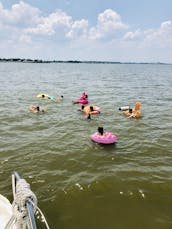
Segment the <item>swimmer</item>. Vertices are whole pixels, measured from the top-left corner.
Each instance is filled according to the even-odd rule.
[[[62,101],[64,98],[64,96],[62,95],[57,97],[57,101]]]
[[[140,110],[141,104],[140,102],[136,102],[134,106],[134,109],[129,108],[128,110],[124,111],[123,110],[123,114],[129,117],[130,118],[139,118],[143,115],[142,114]]]
[[[83,92],[81,98],[86,99],[88,98],[88,96],[86,92]]]
[[[90,112],[94,111],[94,110],[93,106],[90,106]]]
[[[103,127],[98,127],[98,129],[97,129],[99,134],[102,135],[104,134],[104,130]]]
[[[96,111],[99,115],[100,111],[99,109],[94,109],[99,107],[93,106],[95,107],[91,106],[90,106],[90,112]],[[92,114],[93,114],[93,113],[92,112]]]
[[[84,110],[85,106],[83,105],[82,104],[81,108],[78,109],[78,111],[84,112]]]
[[[29,110],[34,113],[44,112],[47,110],[45,108],[38,106],[31,106],[30,105]]]

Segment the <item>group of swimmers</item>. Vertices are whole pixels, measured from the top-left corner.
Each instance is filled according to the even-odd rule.
[[[59,102],[63,100],[64,98],[64,96],[63,95],[59,96],[56,98],[53,96],[51,96],[47,94],[39,94],[36,96],[37,98],[48,99]],[[30,111],[34,113],[45,112],[47,109],[43,107],[38,106],[34,106],[32,104],[29,108]]]
[[[88,96],[86,92],[83,92],[81,97],[73,102],[73,104],[81,104],[81,108],[77,109],[80,111],[86,114],[87,116],[87,120],[91,120],[91,115],[93,115],[100,114],[101,112],[99,107],[98,106],[86,105],[88,102]],[[140,110],[141,104],[140,102],[136,102],[133,109],[128,106],[122,107],[118,109],[123,112],[121,113],[130,118],[140,118],[142,115]],[[62,96],[64,95],[58,96],[56,99],[54,96],[50,96],[46,94],[40,94],[36,96],[39,98],[46,99],[50,99],[54,101],[62,101],[64,97]],[[43,112],[47,111],[46,110],[46,108],[38,106],[30,106],[30,111],[34,113]],[[98,134],[103,137],[106,134],[104,133],[108,133],[109,132],[104,132],[104,128],[101,126],[100,125],[97,129],[97,134]],[[116,139],[115,140],[116,142]]]
[[[139,118],[143,115],[142,114],[140,110],[141,104],[140,102],[136,102],[133,109],[128,106],[123,107],[126,109],[123,109],[119,108],[119,110],[121,110],[124,115],[129,117],[130,118]],[[80,109],[78,109],[78,110],[88,115],[87,118],[88,119],[90,120],[91,119],[91,115],[100,114],[100,108],[97,106],[85,106],[83,103]],[[88,96],[86,93],[87,97],[85,98],[88,98]]]

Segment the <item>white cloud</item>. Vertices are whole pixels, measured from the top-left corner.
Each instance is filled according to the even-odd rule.
[[[169,31],[170,30],[171,32],[172,26],[172,22],[170,21],[166,21],[162,23],[160,29],[164,31]]]
[[[160,28],[159,28],[156,30],[150,30],[145,33],[146,35],[146,39],[150,41],[165,41],[165,43],[171,40],[172,38],[172,25],[171,21],[166,21],[162,23],[161,24]]]
[[[56,30],[56,29],[61,28],[62,31],[65,31],[66,29],[71,27],[72,22],[72,18],[69,16],[64,12],[60,10],[59,10],[56,12],[51,14],[47,17],[41,17],[38,24],[34,27],[28,28],[25,30],[26,33],[38,35],[51,35],[55,34]]]
[[[125,29],[126,27],[126,26],[121,20],[120,15],[116,13],[116,12],[111,9],[108,9],[103,12],[104,13],[99,14],[98,19],[98,25],[99,29],[101,27],[104,31],[108,31],[112,29],[112,30],[115,29],[113,30],[120,29]]]
[[[131,32],[131,31],[126,33],[123,38],[125,40],[131,40],[136,39],[141,37],[142,33],[139,28],[138,30],[137,30],[133,32]]]
[[[1,30],[5,28],[12,30],[15,28],[20,34],[19,39],[22,40],[21,37],[27,37],[27,40],[32,38],[32,39],[36,36],[49,36],[56,35],[56,37],[72,39],[77,39],[84,38],[96,40],[102,38],[110,38],[116,36],[118,31],[122,30],[127,28],[127,25],[122,22],[120,15],[111,9],[108,9],[98,15],[97,24],[95,27],[89,28],[88,25],[88,20],[84,19],[76,20],[76,21],[70,16],[66,13],[61,10],[57,10],[56,12],[53,12],[47,16],[43,16],[41,11],[37,8],[33,7],[30,5],[22,1],[19,2],[19,3],[12,5],[11,9],[8,10],[4,8],[2,4],[0,4],[0,28]]]
[[[74,52],[77,58],[77,56],[87,55],[90,59],[90,53],[94,52],[94,58],[104,52],[106,52],[106,55],[102,54],[102,58],[107,57],[111,54],[111,59],[113,58],[117,60],[120,55],[125,58],[124,56],[130,55],[136,58],[140,55],[142,57],[152,51],[152,59],[155,51],[161,56],[163,50],[171,50],[172,46],[172,21],[165,21],[160,24],[159,28],[155,28],[143,30],[140,28],[131,30],[131,27],[125,23],[123,21],[118,13],[111,9],[107,9],[103,12],[97,15],[97,23],[91,27],[89,25],[89,21],[83,18],[76,20],[65,12],[61,10],[57,10],[47,15],[43,14],[39,9],[28,4],[21,0],[19,3],[15,4],[9,9],[5,9],[0,2],[0,45],[1,55],[6,52],[17,55],[14,50],[16,50],[20,55],[20,49],[23,50],[22,53],[26,53],[26,57],[30,52],[30,55],[37,55],[37,53],[43,53],[43,55],[57,55],[57,53],[63,54],[65,48],[67,55],[71,55],[71,59]],[[56,53],[52,51],[56,49]]]
[[[66,35],[66,37],[73,39],[78,38],[86,38],[88,31],[88,21],[83,19],[79,21],[74,21],[71,26],[70,30]]]
[[[172,22],[170,21],[166,21],[161,23],[160,27],[156,29],[152,29],[144,30],[139,29],[133,32],[131,31],[127,32],[123,37],[123,40],[126,42],[137,42],[137,46],[138,45],[141,47],[154,47],[152,46],[162,47],[170,45],[172,45]]]
[[[21,27],[25,27],[31,25],[33,25],[33,23],[37,23],[38,19],[39,21],[40,10],[36,8],[29,5],[30,4],[25,3],[22,1],[20,1],[20,3],[12,5],[12,8],[9,10],[4,9],[2,4],[0,4],[0,19],[1,25],[8,27],[12,26]]]
[[[129,27],[121,21],[120,15],[116,13],[116,12],[111,9],[107,9],[102,13],[98,15],[98,19],[97,26],[90,29],[90,37],[91,39],[95,39],[104,38],[110,36],[114,37],[116,35],[117,31],[121,30],[126,29]]]

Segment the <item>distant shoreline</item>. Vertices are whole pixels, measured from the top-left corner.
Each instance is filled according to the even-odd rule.
[[[65,61],[61,60],[47,60],[35,59],[31,59],[15,58],[0,58],[0,62],[11,62],[28,63],[78,63],[95,64],[158,64],[167,65],[171,65],[171,63],[155,62],[123,62],[107,61],[86,61],[70,60]]]

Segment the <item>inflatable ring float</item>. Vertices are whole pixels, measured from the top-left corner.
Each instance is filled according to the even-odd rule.
[[[35,97],[39,98],[43,98],[48,99],[49,95],[47,94],[39,94]]]
[[[142,114],[140,110],[141,104],[140,102],[136,102],[134,108],[135,109],[129,109],[125,111],[123,111],[123,113],[124,115],[129,117],[132,118],[138,118],[142,117]]]
[[[88,99],[80,98],[76,100],[76,102],[82,104],[83,105],[88,104]]]
[[[91,140],[97,143],[106,144],[106,145],[109,144],[113,144],[117,142],[117,137],[113,134],[109,132],[104,132],[102,136],[101,134],[97,132],[91,135]]]
[[[83,111],[85,114],[89,114],[93,115],[100,114],[100,108],[97,106],[86,106],[83,110]]]

